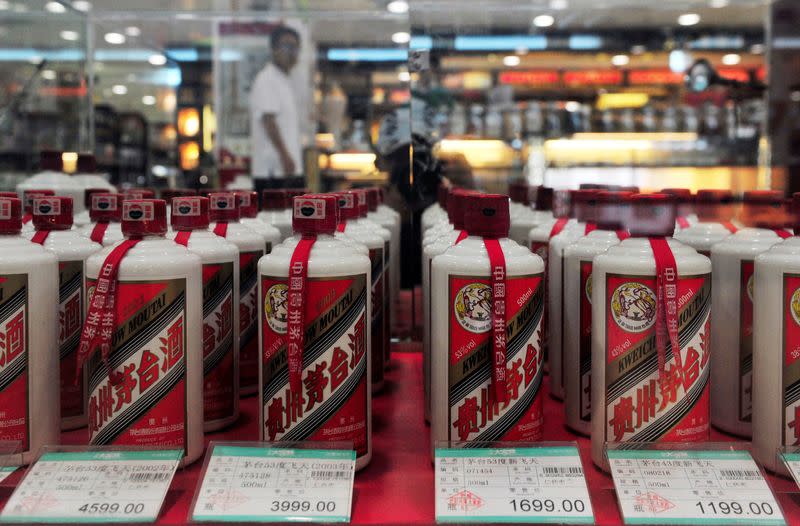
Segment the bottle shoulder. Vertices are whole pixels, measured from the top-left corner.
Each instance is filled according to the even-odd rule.
[[[450,246],[440,254],[435,256],[432,264],[437,267],[446,269],[452,272],[484,272],[489,273],[490,262],[483,238],[473,236],[469,236],[458,244]],[[540,257],[514,241],[507,238],[498,240],[504,256],[507,274],[522,274],[539,273],[544,271],[544,263]]]
[[[371,266],[368,256],[360,252],[350,245],[342,240],[330,235],[324,235],[317,238],[309,253],[308,271],[309,276],[322,275],[330,273],[338,275],[349,272],[368,272]],[[282,276],[287,276],[289,267],[293,253],[300,241],[300,237],[291,237],[284,241],[279,248],[261,258],[259,265],[259,271],[263,274]]]
[[[79,231],[69,230],[63,231],[51,231],[44,243],[44,248],[57,254],[60,258],[72,256],[79,257],[82,259],[102,249],[102,245],[94,242],[80,234]]]

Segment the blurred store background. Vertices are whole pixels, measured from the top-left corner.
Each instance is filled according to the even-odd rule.
[[[293,28],[299,40],[288,76],[301,158],[290,164],[307,187],[317,190],[384,184],[390,201],[403,210],[409,246],[413,245],[417,213],[435,198],[435,188],[441,178],[457,185],[502,192],[515,179],[565,189],[588,183],[640,186],[643,191],[666,187],[799,190],[800,85],[797,81],[800,3],[789,0],[525,0],[412,0],[23,0],[0,0],[0,189],[11,189],[37,170],[41,150],[63,151],[64,170],[75,171],[77,152],[94,152],[99,171],[118,187],[253,187],[255,141],[251,131],[253,86],[260,72],[275,60],[271,36],[278,26]],[[271,104],[278,95],[264,94],[261,100]]]

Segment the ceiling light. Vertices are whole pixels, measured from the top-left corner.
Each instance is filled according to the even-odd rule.
[[[510,56],[505,56],[503,59],[503,64],[508,67],[514,67],[519,65],[521,61],[520,57],[515,55],[508,55]]]
[[[47,80],[52,80],[56,79],[56,73],[54,70],[46,69],[48,70],[43,70],[41,74],[42,78],[46,79]]]
[[[10,3],[6,0],[0,0],[0,10],[8,10],[10,7]]]
[[[91,2],[84,0],[72,0],[72,7],[77,10],[83,12],[87,12],[91,10],[92,6]]]
[[[404,82],[409,82],[411,78],[410,73],[407,71],[402,71],[398,73],[398,77],[399,81]]]
[[[409,8],[408,2],[404,0],[394,0],[387,4],[386,8],[390,13],[399,14],[403,14],[408,12]]]
[[[125,28],[125,34],[131,37],[137,37],[141,35],[141,30],[139,27],[135,26],[129,26]]]
[[[128,90],[126,86],[124,85],[113,85],[111,89],[112,93],[116,95],[123,95],[127,94]]]
[[[765,48],[764,44],[755,44],[751,46],[750,50],[752,54],[762,54],[765,52]]]
[[[727,54],[722,57],[722,64],[729,66],[733,66],[738,65],[741,61],[741,55],[733,53],[731,54]]]
[[[635,45],[631,47],[631,53],[635,55],[639,55],[643,54],[647,51],[646,46],[642,45]]]
[[[142,103],[145,105],[154,105],[156,102],[156,97],[151,95],[146,95],[142,97]]]
[[[565,105],[565,109],[569,112],[575,112],[580,111],[581,107],[580,103],[576,101],[567,101]]]
[[[62,13],[66,12],[66,7],[61,3],[57,1],[50,1],[45,4],[45,8],[48,12],[55,13]]]
[[[612,57],[611,61],[614,66],[619,66],[617,67],[625,66],[629,64],[630,60],[628,56],[623,54],[619,54],[621,55],[616,55]]]
[[[105,34],[104,39],[107,43],[115,45],[125,44],[126,38],[123,34],[114,32],[110,32]]]
[[[566,0],[550,0],[549,5],[550,8],[556,10],[564,10],[568,8],[568,1]]]
[[[730,0],[710,0],[709,4],[711,8],[722,8],[726,7],[730,4]]]
[[[679,49],[670,52],[669,57],[669,67],[672,72],[677,73],[685,73],[692,64],[693,58],[690,53]]]
[[[41,63],[44,59],[41,55],[32,55],[28,60],[29,64],[37,65]]]
[[[148,62],[152,65],[157,66],[161,66],[167,63],[167,58],[162,54],[153,54],[148,58]]]
[[[410,34],[407,32],[397,32],[392,34],[391,38],[393,43],[400,44],[407,44],[410,40]]]
[[[67,30],[62,30],[59,34],[62,39],[68,41],[77,41],[80,39],[80,35],[77,31]]]
[[[677,23],[682,26],[692,26],[696,25],[700,22],[701,18],[699,14],[693,13],[686,13],[679,16],[677,20]]]
[[[555,22],[554,17],[550,15],[537,15],[533,20],[533,25],[537,27],[548,27],[552,26]]]

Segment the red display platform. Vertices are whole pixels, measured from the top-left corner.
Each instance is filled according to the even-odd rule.
[[[412,525],[434,524],[434,482],[430,451],[429,429],[423,421],[421,363],[421,355],[417,352],[395,352],[384,391],[373,401],[374,450],[371,465],[356,474],[352,524],[383,524]],[[581,449],[597,525],[623,524],[618,511],[611,478],[593,467],[589,452],[589,439],[574,435],[564,427],[563,408],[561,402],[545,397],[545,441],[576,441]],[[185,524],[202,463],[198,462],[176,474],[158,524]],[[252,441],[257,439],[257,398],[251,397],[242,400],[242,416],[237,425],[225,431],[207,435],[206,440]],[[792,480],[770,476],[769,480],[789,524],[800,526],[800,493]],[[0,499],[4,504],[24,470],[20,470],[2,484]],[[85,445],[85,430],[63,433],[63,444]],[[732,437],[713,432],[712,440],[718,442],[736,440]]]

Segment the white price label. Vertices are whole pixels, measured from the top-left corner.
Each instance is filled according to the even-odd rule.
[[[183,453],[179,450],[160,450],[156,451],[111,451],[47,452],[31,467],[3,509],[0,521],[13,523],[48,522],[73,523],[154,522],[157,518],[168,489]]]
[[[594,523],[593,512],[578,450],[573,446],[555,447],[479,449],[437,449],[435,453],[436,522],[467,522],[584,523]]]
[[[351,450],[314,450],[228,446],[214,446],[192,512],[192,520],[220,522],[276,522],[293,521],[350,522],[356,453]]]
[[[749,452],[728,450],[712,451],[608,450],[608,457],[620,507],[626,524],[716,524],[785,525],[782,513],[770,489]]]

